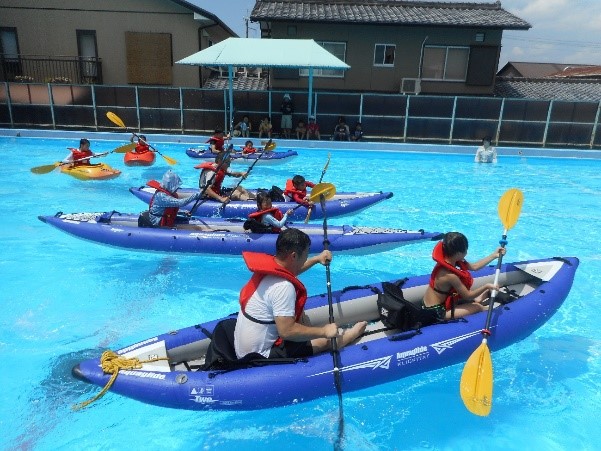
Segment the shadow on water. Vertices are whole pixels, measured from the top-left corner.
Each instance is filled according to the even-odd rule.
[[[94,385],[85,383],[74,378],[71,373],[72,368],[81,361],[96,357],[100,354],[101,350],[95,349],[86,349],[59,355],[52,360],[49,365],[50,370],[46,378],[40,381],[39,389],[35,391],[35,397],[30,398],[28,403],[31,411],[27,416],[28,420],[23,425],[23,432],[15,437],[14,447],[20,449],[36,449],[39,442],[62,421],[69,412],[72,406],[84,398],[91,397],[98,392],[98,387]]]

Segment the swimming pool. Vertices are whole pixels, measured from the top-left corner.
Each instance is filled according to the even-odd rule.
[[[237,310],[237,293],[249,276],[240,258],[152,254],[124,251],[77,240],[40,223],[36,216],[61,211],[142,211],[143,205],[126,190],[161,176],[168,166],[161,158],[149,168],[126,168],[121,155],[113,154],[102,160],[124,172],[118,179],[86,183],[56,172],[35,176],[28,169],[60,160],[77,141],[60,139],[0,138],[2,192],[5,212],[0,242],[2,247],[3,311],[0,332],[0,357],[4,373],[0,401],[0,446],[10,449],[236,449],[250,446],[265,449],[330,449],[337,432],[338,398],[332,397],[289,407],[256,412],[206,413],[171,410],[150,406],[109,393],[84,411],[72,412],[71,405],[95,395],[97,388],[75,381],[69,373],[73,364],[106,349],[115,349],[159,333],[205,321]],[[601,435],[594,421],[601,410],[601,394],[597,302],[601,298],[597,275],[601,274],[600,228],[601,212],[601,160],[501,157],[497,165],[475,165],[469,155],[333,151],[325,180],[334,183],[340,191],[391,190],[395,197],[349,218],[332,218],[329,223],[463,231],[470,239],[470,257],[476,259],[495,248],[503,230],[496,212],[499,198],[508,188],[519,187],[525,194],[524,206],[517,225],[509,232],[507,261],[552,256],[577,256],[582,260],[570,295],[553,319],[527,339],[493,355],[495,402],[490,417],[475,417],[464,408],[457,391],[463,364],[344,395],[346,449],[482,449],[600,449]],[[431,244],[425,243],[365,257],[341,256],[332,263],[332,282],[334,289],[431,271]],[[297,159],[279,166],[256,166],[245,186],[281,184],[296,171],[318,180],[327,158],[328,150],[312,149],[299,152]],[[187,145],[152,143],[164,153],[180,162],[175,168],[187,185],[196,184],[195,162],[184,154]],[[325,292],[325,269],[317,267],[301,276],[310,293]],[[91,137],[92,149],[98,152],[124,145]]]

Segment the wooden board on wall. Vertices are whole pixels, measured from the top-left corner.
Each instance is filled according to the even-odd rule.
[[[162,85],[171,85],[173,80],[172,69],[173,65],[172,50],[172,38],[170,33],[152,33],[126,32],[125,40],[126,44],[127,74],[127,81],[131,84]]]

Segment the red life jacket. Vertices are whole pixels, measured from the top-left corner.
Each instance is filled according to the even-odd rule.
[[[81,161],[77,161],[75,160],[80,160],[88,157],[92,157],[94,155],[93,154],[90,150],[84,151],[77,148],[70,148],[68,149],[72,152],[73,160],[74,160],[73,164],[76,165],[85,165],[90,164],[90,160],[88,159]]]
[[[272,207],[272,208],[255,212],[248,215],[249,218],[254,219],[261,223],[262,217],[266,214],[271,214],[276,220],[280,221],[283,217],[282,212],[276,207]],[[272,226],[271,230],[275,233],[281,232],[281,228],[273,227]]]
[[[138,142],[135,148],[135,153],[142,154],[146,153],[150,151],[149,145],[145,143],[138,141]]]
[[[304,198],[307,196],[307,192],[306,188],[303,190],[299,190],[295,188],[292,179],[288,179],[285,186],[284,195],[289,197],[292,200],[298,203],[305,204]],[[305,180],[306,187],[314,188],[315,184]]]
[[[443,251],[442,240],[435,245],[433,250],[432,257],[436,264],[431,274],[429,285],[432,289],[435,289],[435,279],[437,274],[440,269],[444,268],[457,275],[464,286],[469,290],[473,284],[473,277],[468,269],[468,263],[465,261],[456,262],[459,268],[448,263],[445,259]],[[455,289],[451,288],[449,291],[445,300],[445,310],[452,310],[453,302],[457,300],[459,295]]]
[[[213,143],[215,145],[215,149],[219,151],[223,151],[224,149],[224,138],[223,138],[216,136],[212,136],[205,142],[209,143]]]
[[[286,279],[292,283],[296,291],[295,314],[296,321],[300,320],[302,316],[307,298],[307,290],[300,280],[293,274],[282,266],[275,262],[275,257],[267,254],[251,252],[243,252],[242,254],[248,269],[254,273],[249,281],[241,290],[239,300],[243,314],[248,301],[257,289],[262,279],[267,275],[272,275]]]
[[[161,218],[160,226],[165,227],[174,227],[179,207],[166,207],[163,212]],[[159,191],[164,193],[172,197],[177,198],[177,195],[171,193],[162,187],[158,181],[154,180],[147,181],[147,186],[157,189],[153,195],[149,203],[149,211],[152,206],[156,195]]]
[[[256,148],[252,147],[246,147],[246,146],[242,149],[242,153],[245,154],[252,154],[256,152],[257,150]]]
[[[212,184],[210,187],[216,194],[221,195],[221,189],[222,183],[226,175],[226,171],[220,168],[213,179]],[[203,170],[209,170],[215,172],[217,165],[211,162],[204,162],[204,163],[194,166],[195,168]]]

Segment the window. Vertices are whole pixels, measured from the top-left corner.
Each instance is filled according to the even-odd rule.
[[[424,52],[422,66],[422,79],[453,81],[465,81],[466,77],[469,57],[469,47],[464,47],[426,46]]]
[[[331,53],[345,63],[346,43],[342,42],[337,42],[315,41],[325,49]],[[313,74],[316,77],[327,77],[344,78],[344,70],[328,69],[314,69]],[[299,69],[299,76],[308,76],[308,69]]]
[[[19,48],[16,28],[10,27],[0,27],[0,53],[3,54],[1,70],[4,72],[7,80],[11,81],[17,76],[23,75],[19,57],[20,53]]]
[[[98,58],[97,51],[96,32],[93,30],[76,30],[78,51],[78,55],[80,59],[80,70],[82,75],[86,78],[88,82],[96,81],[98,73]]]
[[[388,44],[376,44],[374,54],[374,66],[394,66],[395,55],[396,45]]]

